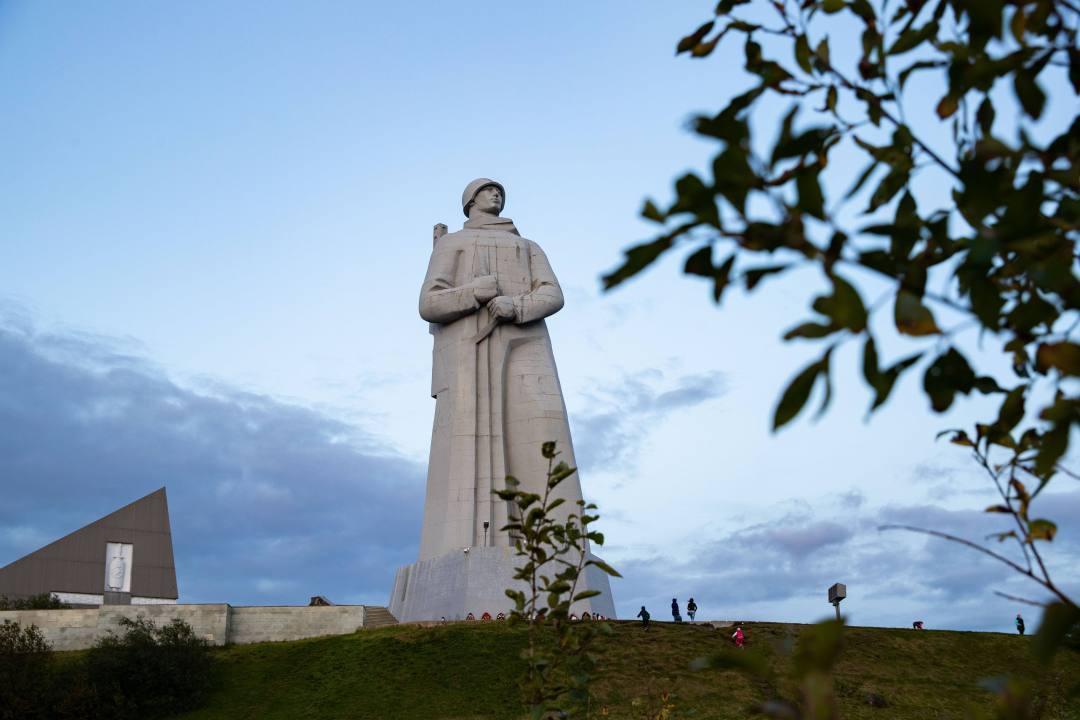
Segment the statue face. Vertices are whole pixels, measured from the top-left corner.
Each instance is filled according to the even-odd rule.
[[[470,215],[476,212],[480,212],[492,215],[499,215],[503,206],[504,197],[501,191],[496,185],[487,185],[479,190],[475,196],[472,204],[470,208]]]

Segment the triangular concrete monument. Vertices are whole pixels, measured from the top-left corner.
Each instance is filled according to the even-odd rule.
[[[162,488],[83,527],[0,569],[0,594],[12,599],[22,599],[43,593],[52,593],[65,602],[82,605],[142,603],[151,604],[176,602],[178,595],[166,490]]]

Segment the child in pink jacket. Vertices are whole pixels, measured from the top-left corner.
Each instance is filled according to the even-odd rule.
[[[742,649],[744,646],[745,637],[741,626],[737,626],[736,630],[731,637],[735,640],[734,641],[737,648]]]

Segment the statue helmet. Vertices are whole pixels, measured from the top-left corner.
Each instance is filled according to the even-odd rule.
[[[468,210],[478,192],[486,186],[494,186],[498,188],[502,194],[504,207],[506,202],[506,192],[502,184],[497,181],[487,178],[477,178],[469,183],[466,187],[462,195],[462,206],[465,217],[469,216]]]

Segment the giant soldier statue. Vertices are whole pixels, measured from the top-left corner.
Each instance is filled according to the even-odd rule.
[[[399,569],[390,603],[392,612],[402,621],[447,618],[509,610],[512,605],[503,592],[512,585],[514,560],[511,536],[503,530],[514,509],[492,492],[503,487],[506,475],[517,477],[524,490],[543,493],[548,465],[540,450],[543,442],[555,440],[562,460],[576,467],[566,412],[545,319],[563,308],[563,293],[540,245],[521,236],[511,219],[501,217],[507,195],[502,184],[483,177],[468,184],[462,196],[462,208],[467,219],[461,231],[436,237],[418,307],[434,338],[431,394],[436,399],[419,562]],[[607,576],[589,567],[584,584],[603,593],[582,603],[580,610],[615,616]],[[576,473],[556,489],[567,500],[557,512],[575,512],[582,494]]]

